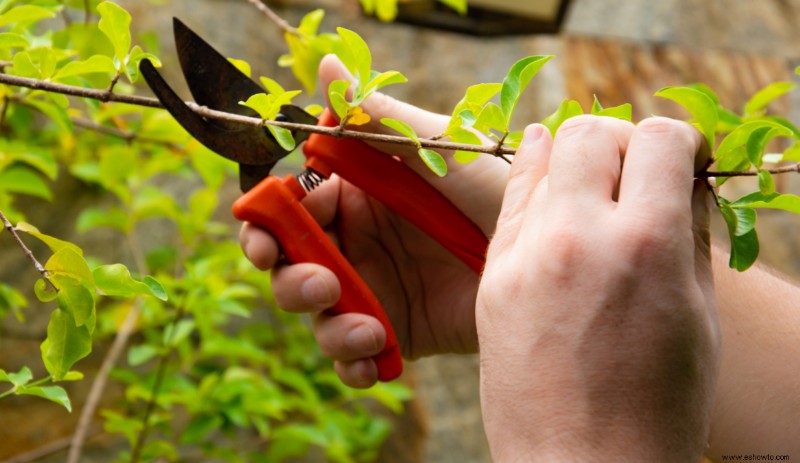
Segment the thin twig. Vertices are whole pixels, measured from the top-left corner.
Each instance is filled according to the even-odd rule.
[[[50,279],[49,273],[37,259],[33,253],[25,244],[14,227],[2,211],[0,211],[0,220],[3,224],[5,229],[11,234],[19,246],[33,264],[36,269],[42,276],[45,281],[56,291],[58,291],[57,287]]]
[[[119,81],[123,73],[117,72],[112,79],[109,86],[106,90],[106,98],[110,98],[114,93],[114,89]],[[106,102],[109,100],[105,99],[102,101]]]
[[[146,406],[142,420],[142,429],[138,434],[133,448],[131,452],[130,463],[139,463],[144,446],[152,429],[150,422],[150,418],[155,410],[157,403],[157,397],[159,393],[165,377],[169,359],[173,352],[171,346],[175,334],[177,323],[182,319],[185,312],[184,308],[181,304],[177,310],[174,319],[170,322],[170,333],[164,341],[165,352],[160,356],[156,370],[155,377],[150,396]]]
[[[267,16],[270,20],[287,33],[297,36],[302,36],[298,29],[292,26],[265,4],[259,0],[246,0],[256,7],[260,11]]]
[[[135,331],[140,311],[138,300],[131,307],[120,327],[109,349],[104,358],[100,368],[92,383],[87,399],[82,409],[75,432],[70,441],[67,463],[79,463],[84,443],[91,434],[91,424],[96,410],[103,396],[109,375],[111,371],[117,363],[131,336]]]
[[[338,127],[327,127],[281,121],[263,120],[259,118],[239,115],[210,109],[192,102],[186,102],[187,106],[199,115],[211,119],[222,120],[252,126],[272,125],[294,131],[320,134],[335,137],[351,138],[368,141],[452,151],[459,150],[490,154],[499,157],[516,154],[516,149],[508,147],[486,146],[447,142],[433,139],[420,139],[418,143],[406,137],[361,132],[352,130],[342,130]],[[10,75],[0,73],[0,84],[4,84],[80,97],[163,109],[163,105],[155,98],[131,95],[109,94],[104,90],[89,89]],[[725,172],[709,171],[700,176],[717,177],[754,176],[759,174],[753,171],[735,171]],[[789,166],[764,170],[774,174],[800,172],[800,162]]]

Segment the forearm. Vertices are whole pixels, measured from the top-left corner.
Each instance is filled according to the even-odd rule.
[[[722,361],[710,439],[709,457],[719,462],[722,455],[749,454],[788,455],[794,459],[800,458],[800,352],[800,288],[758,267],[740,273],[727,267],[728,254],[716,247],[712,252],[716,295],[719,307],[723,344]]]

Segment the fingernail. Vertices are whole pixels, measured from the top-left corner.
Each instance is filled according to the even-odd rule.
[[[522,148],[532,145],[537,141],[543,137],[545,128],[542,124],[531,124],[525,129],[521,143],[519,147]]]
[[[320,304],[332,303],[332,294],[330,288],[323,278],[317,275],[312,275],[302,284],[301,293],[304,300],[311,303]]]
[[[372,329],[367,326],[362,324],[353,329],[346,335],[345,342],[348,348],[357,351],[373,352],[378,350],[377,340]]]

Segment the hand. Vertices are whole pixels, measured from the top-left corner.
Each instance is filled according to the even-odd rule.
[[[529,126],[514,161],[496,233],[490,245],[476,309],[481,359],[481,397],[486,431],[495,461],[699,461],[707,442],[720,345],[710,260],[706,187],[692,176],[706,161],[703,138],[687,124],[662,118],[648,119],[636,126],[615,119],[584,116],[566,121],[553,140],[541,125]]]
[[[412,358],[444,352],[475,352],[477,347],[474,313],[478,276],[428,237],[355,187],[334,176],[310,194],[303,204],[329,234],[380,300],[390,318],[405,357]],[[336,370],[344,383],[354,387],[368,387],[376,382],[377,370],[370,357],[378,353],[385,342],[385,331],[377,319],[359,314],[332,316],[324,311],[339,299],[340,287],[336,276],[326,268],[312,264],[287,265],[279,259],[279,245],[272,236],[251,224],[244,224],[241,233],[241,242],[246,255],[260,269],[272,269],[272,287],[279,306],[287,311],[312,313],[315,335],[324,353],[336,361]],[[374,145],[380,149],[399,157],[443,193],[489,236],[493,231],[499,211],[508,171],[508,165],[487,155],[466,166],[452,162],[452,156],[447,156],[449,173],[445,178],[438,178],[425,166],[413,149],[403,149],[395,145]],[[377,93],[369,98],[362,107],[375,121],[362,129],[374,132],[389,132],[378,121],[383,117],[391,117],[410,123],[421,137],[435,136],[444,131],[450,118],[422,110]],[[331,56],[324,59],[320,65],[321,88],[326,90],[333,79],[352,80],[338,60]]]

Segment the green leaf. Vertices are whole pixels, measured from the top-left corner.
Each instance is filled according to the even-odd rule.
[[[463,15],[467,13],[468,4],[467,0],[438,0],[439,2],[444,4],[453,9],[460,14]]]
[[[97,10],[101,17],[98,27],[109,39],[114,49],[116,57],[121,66],[125,61],[131,46],[131,36],[130,32],[131,16],[126,10],[112,2],[107,1],[97,5]],[[117,70],[122,70],[119,66]]]
[[[91,351],[91,336],[87,326],[77,326],[74,320],[70,314],[60,309],[54,309],[47,330],[48,336],[41,346],[42,355],[46,368],[56,381],[60,381],[77,361],[87,356]]]
[[[367,86],[367,90],[374,88],[379,89],[390,85],[402,83],[406,83],[408,80],[404,75],[397,71],[388,71],[379,74],[375,77],[370,80]]]
[[[42,279],[38,279],[34,285],[34,292],[37,298],[42,302],[49,302],[55,300],[58,296],[58,292],[54,290],[49,284]]]
[[[797,214],[800,214],[800,197],[792,194],[784,194],[774,193],[766,195],[760,192],[755,192],[742,197],[730,204],[732,208],[745,208],[752,209],[759,208],[778,209],[783,210]]]
[[[119,208],[114,207],[110,209],[88,208],[83,210],[77,219],[76,228],[80,233],[84,233],[90,230],[106,227],[118,230],[126,233],[130,231],[133,225],[128,213]]]
[[[54,253],[50,258],[45,265],[45,269],[52,275],[63,276],[73,279],[81,283],[92,285],[94,281],[92,274],[87,263],[82,254],[78,253],[73,247],[63,247]]]
[[[160,284],[156,286],[157,281],[152,278],[146,282],[141,282],[134,279],[127,268],[121,264],[112,264],[98,267],[94,269],[93,273],[98,292],[107,296],[130,297],[141,295],[150,295],[162,300],[166,300],[166,296],[163,289]]]
[[[160,353],[158,348],[148,344],[143,344],[145,345],[133,346],[128,351],[128,363],[132,366],[140,366],[156,356]]]
[[[176,323],[168,325],[165,329],[163,335],[163,342],[166,347],[174,347],[191,334],[195,328],[195,321],[191,319],[182,319]]]
[[[632,121],[632,105],[628,103],[614,107],[604,108],[594,113],[599,116],[603,116],[612,117],[630,122]]]
[[[542,121],[542,124],[548,128],[554,137],[561,124],[568,119],[583,114],[583,110],[578,102],[574,100],[564,100],[556,111]]]
[[[531,80],[538,72],[544,64],[554,57],[553,56],[543,55],[523,58],[514,64],[503,81],[500,93],[501,107],[506,120],[505,127],[507,128],[510,122],[517,104],[521,95]]]
[[[250,64],[246,61],[238,59],[228,58],[228,61],[232,64],[241,72],[249,78],[251,77],[252,73],[252,69]]]
[[[41,387],[23,388],[17,391],[18,394],[36,396],[59,404],[66,408],[68,412],[72,411],[71,403],[67,393],[61,386],[43,386]]]
[[[24,232],[39,239],[39,240],[43,242],[55,253],[64,248],[68,248],[79,255],[83,255],[82,249],[72,243],[62,240],[53,237],[42,233],[34,226],[25,222],[21,222],[16,225],[15,230]]]
[[[346,117],[350,107],[349,103],[346,99],[346,94],[350,84],[348,81],[340,80],[335,80],[330,83],[328,91],[330,102],[334,110],[340,119],[344,119]]]
[[[65,78],[88,74],[99,73],[113,74],[116,70],[112,59],[106,56],[100,55],[95,55],[84,61],[75,61],[67,63],[64,67],[58,70],[53,77],[53,80],[57,81]]]
[[[340,58],[344,64],[356,78],[359,82],[358,87],[362,89],[366,86],[371,75],[372,58],[371,53],[365,41],[355,32],[345,28],[340,27],[336,29],[344,45],[344,52]]]
[[[9,48],[26,48],[30,46],[30,42],[21,35],[14,33],[6,32],[2,32],[0,35],[0,49]]]
[[[432,171],[439,177],[444,177],[447,172],[447,166],[445,160],[438,152],[429,149],[421,148],[418,151],[419,156],[428,167]]]
[[[755,93],[745,105],[744,110],[746,115],[752,115],[762,112],[767,105],[779,97],[789,92],[795,88],[796,84],[791,82],[774,82]]]
[[[735,209],[730,206],[727,201],[721,200],[720,205],[720,209],[729,231],[729,236],[731,244],[731,250],[729,262],[729,266],[739,271],[743,271],[750,267],[755,261],[759,252],[759,244],[756,231],[754,227],[756,216],[755,211],[744,209]]]
[[[44,199],[48,201],[52,199],[52,193],[46,182],[35,172],[26,166],[18,165],[14,165],[0,172],[0,191],[5,191],[18,194],[24,194]]]
[[[758,166],[760,166],[760,157],[763,150],[763,146],[771,139],[777,137],[791,137],[791,130],[781,125],[766,119],[745,122],[723,138],[716,150],[715,159],[720,160],[741,152],[736,150],[745,145],[748,159],[752,162],[759,162]]]
[[[260,77],[260,81],[268,93],[281,94],[287,92],[278,82],[271,78],[262,76]]]
[[[165,289],[161,283],[153,277],[148,275],[143,278],[142,282],[147,285],[152,295],[159,299],[163,301],[168,301],[168,296]]]
[[[603,110],[603,106],[600,103],[596,95],[594,95],[594,100],[591,109],[591,113],[592,115],[596,115],[601,111]]]
[[[800,161],[800,142],[796,142],[793,144],[783,152],[782,161]]]
[[[0,16],[0,28],[10,24],[25,23],[32,23],[43,19],[55,17],[56,13],[60,8],[49,8],[33,5],[23,5],[13,8]]]
[[[155,55],[144,52],[140,46],[137,45],[132,48],[125,61],[125,67],[124,71],[126,76],[130,83],[135,83],[138,81],[140,73],[139,66],[144,59],[147,59],[153,63],[155,67],[161,67],[161,62]]]
[[[698,128],[705,137],[709,147],[713,148],[715,145],[715,136],[719,118],[717,108],[717,104],[705,93],[699,90],[688,87],[665,87],[654,94],[663,98],[669,99],[681,105],[688,110]]]
[[[25,385],[29,383],[33,378],[31,370],[27,367],[22,367],[18,372],[14,373],[8,373],[3,370],[0,370],[0,381],[7,381],[12,383],[16,387],[20,387]]]
[[[396,119],[388,118],[382,118],[381,123],[386,126],[400,133],[404,136],[411,139],[416,143],[419,144],[419,139],[416,133],[412,127],[408,124],[402,121]]]
[[[14,161],[26,164],[34,168],[52,180],[56,179],[58,172],[58,164],[51,153],[44,151],[39,151],[27,145],[7,147],[0,145],[0,152],[4,152],[11,155],[11,157]]]
[[[69,278],[58,278],[57,283],[59,289],[57,299],[59,308],[72,316],[76,326],[79,327],[86,325],[88,320],[91,324],[95,315],[95,309],[94,300],[90,291],[76,280]],[[90,335],[93,330],[93,326],[89,326]]]
[[[758,176],[759,191],[765,195],[769,195],[775,193],[776,186],[773,178],[770,172],[765,170],[759,171]]]
[[[10,312],[14,314],[18,321],[24,321],[24,318],[21,309],[27,307],[28,303],[27,299],[18,291],[9,285],[0,282],[0,316],[3,316]]]
[[[270,132],[275,138],[283,149],[290,151],[294,150],[296,146],[295,140],[290,130],[280,127],[269,125],[267,127]]]
[[[502,133],[507,132],[507,121],[502,109],[496,103],[488,103],[481,111],[478,115],[474,126],[477,130],[485,133],[492,129]]]

